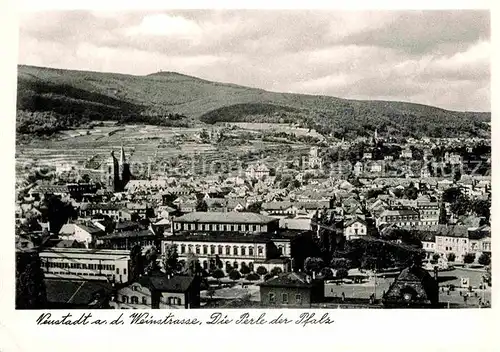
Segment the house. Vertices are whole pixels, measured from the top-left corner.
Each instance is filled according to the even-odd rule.
[[[250,165],[245,172],[245,175],[247,179],[255,180],[261,180],[268,177],[270,172],[269,168],[264,164],[259,164],[257,165]]]
[[[309,308],[314,303],[320,302],[323,297],[323,290],[322,281],[313,279],[312,277],[304,273],[299,273],[292,272],[280,274],[279,276],[259,284],[260,292],[260,301],[262,306],[269,307],[280,307]]]
[[[353,170],[354,175],[358,176],[362,174],[364,169],[363,163],[362,163],[359,161],[354,165]]]
[[[394,224],[404,226],[414,226],[419,224],[420,216],[418,211],[413,209],[385,209],[376,219],[376,225],[379,226],[383,224]]]
[[[400,156],[401,159],[412,159],[413,157],[412,150],[410,148],[406,148],[402,150]]]
[[[191,309],[200,307],[200,278],[192,276],[173,276],[165,274],[161,272],[156,272],[140,277],[139,279],[117,288],[115,295],[110,303],[110,307],[114,309]]]
[[[80,216],[86,218],[93,218],[101,216],[107,216],[116,221],[130,221],[132,218],[132,212],[128,210],[125,206],[109,203],[85,203],[81,204],[80,211]]]
[[[103,248],[111,249],[126,250],[131,250],[134,246],[139,245],[140,247],[155,246],[158,248],[160,244],[161,237],[150,228],[148,229],[142,229],[130,231],[126,231],[116,232],[100,237],[100,240],[103,241]]]
[[[343,233],[346,239],[349,240],[359,238],[367,235],[367,224],[365,220],[357,217],[348,221],[344,224]]]
[[[469,252],[469,235],[467,227],[458,225],[452,226],[438,226],[437,229],[435,238],[436,240],[436,252],[444,256],[448,256],[448,254],[453,253],[455,255],[456,261],[462,261],[464,256]]]
[[[420,215],[420,225],[434,225],[439,223],[440,206],[437,201],[433,201],[427,196],[422,196],[416,199],[416,207]]]
[[[86,248],[93,248],[96,244],[99,238],[105,235],[105,232],[101,229],[91,224],[64,224],[59,233],[59,238],[66,240],[75,240],[79,242],[84,244]]]

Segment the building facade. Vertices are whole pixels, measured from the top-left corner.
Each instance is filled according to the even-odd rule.
[[[86,280],[91,280],[112,281],[120,283],[128,282],[129,276],[130,251],[126,250],[92,249],[72,248],[46,248],[40,251],[39,255],[42,262],[42,268],[46,278]]]

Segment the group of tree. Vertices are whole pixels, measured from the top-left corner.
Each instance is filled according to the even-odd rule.
[[[450,211],[457,216],[462,216],[470,214],[474,214],[477,216],[485,218],[488,224],[490,220],[491,210],[491,199],[475,199],[471,198],[464,194],[460,188],[453,187],[444,191],[443,196],[443,201],[449,203],[450,203]]]

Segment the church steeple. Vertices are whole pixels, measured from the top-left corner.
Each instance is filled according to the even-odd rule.
[[[120,164],[122,165],[126,163],[125,153],[124,151],[123,144],[121,145],[120,156]]]

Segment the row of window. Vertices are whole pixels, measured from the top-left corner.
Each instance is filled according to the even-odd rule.
[[[133,304],[139,304],[139,298],[136,296],[131,296],[130,299],[130,303]],[[122,295],[121,298],[122,303],[129,303],[129,297],[126,295]],[[148,305],[148,302],[147,297],[143,296],[141,300],[141,304],[146,305]]]
[[[67,271],[49,270],[51,271],[46,270],[48,271],[44,271],[48,274],[61,275],[66,275],[85,276],[104,276],[104,275],[97,272],[92,272],[74,273],[68,273]]]
[[[252,225],[246,224],[231,224],[233,225],[225,224],[201,224],[175,223],[175,230],[182,230],[187,231],[191,230],[206,231],[226,231],[230,232],[243,231],[249,231],[256,232],[261,226],[253,224]]]
[[[386,221],[394,221],[415,220],[419,220],[419,216],[417,215],[407,215],[409,216],[403,215],[405,216],[386,216]]]
[[[235,256],[241,255],[242,256],[247,256],[247,246],[233,246],[231,251],[231,246],[227,245],[225,247],[220,244],[217,248],[217,254],[220,255],[231,255],[231,252]],[[208,255],[209,250],[208,245],[189,245],[181,244],[179,249],[180,254],[186,254],[186,246],[187,248],[187,253],[191,253]],[[257,256],[264,256],[264,251],[263,246],[257,246]],[[250,246],[248,248],[248,256],[254,256],[254,247]],[[210,254],[216,254],[216,245],[210,245]],[[194,246],[194,251],[192,250]]]
[[[294,302],[290,302],[288,293],[282,293],[280,299],[281,297],[281,301],[278,301],[276,296],[275,293],[271,292],[270,294],[269,292],[269,301],[270,303],[274,303],[289,304],[289,303],[302,304],[302,299],[301,294],[295,294],[295,300]]]
[[[78,269],[101,270],[107,270],[111,271],[115,270],[115,265],[107,264],[94,264],[78,263],[56,262],[46,262],[46,267],[49,268],[57,268],[74,269]],[[118,267],[117,270],[117,274],[119,274]]]
[[[134,304],[139,304],[139,297],[135,296],[131,296],[130,298],[126,295],[121,295],[121,302],[124,303],[129,304],[127,303]],[[182,299],[178,297],[167,297],[166,301],[161,302],[168,305],[182,305]],[[142,298],[141,296],[141,304],[146,305],[150,304],[147,297],[143,296]]]

